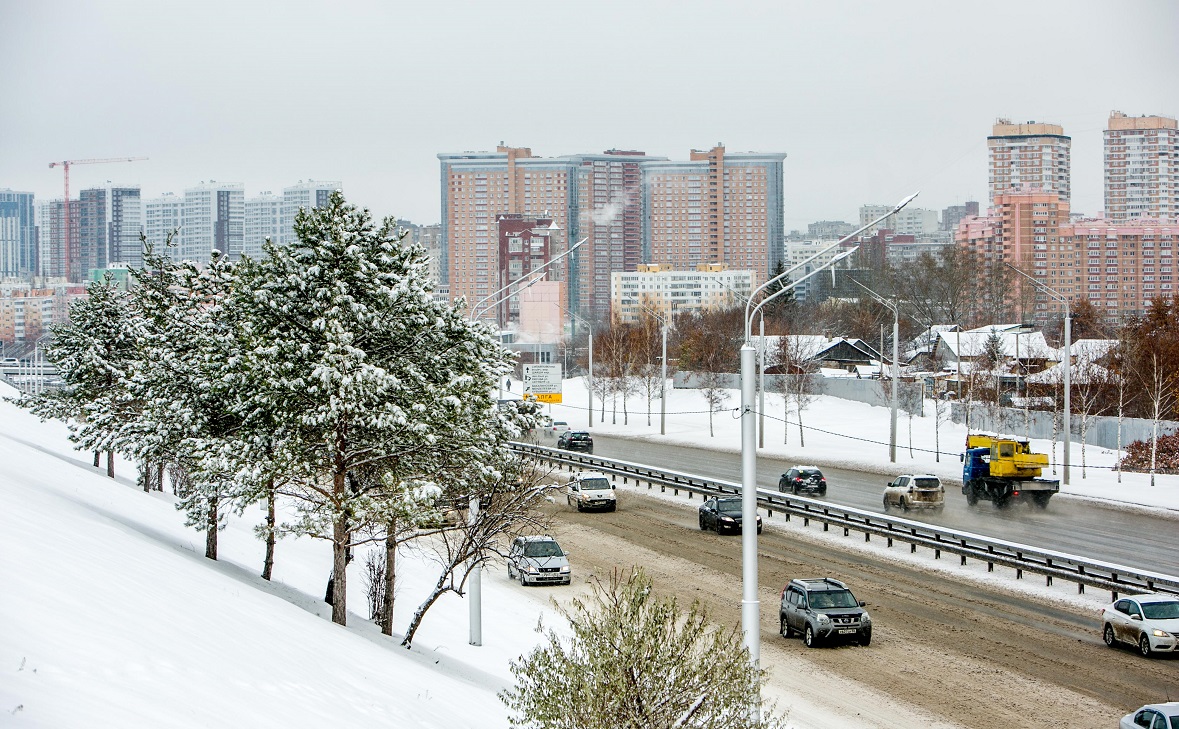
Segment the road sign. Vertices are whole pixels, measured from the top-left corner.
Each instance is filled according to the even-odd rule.
[[[524,395],[533,395],[538,401],[548,403],[562,403],[562,369],[560,364],[523,364]]]

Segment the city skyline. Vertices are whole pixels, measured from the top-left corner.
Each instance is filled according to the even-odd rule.
[[[249,196],[298,179],[342,180],[351,200],[374,211],[426,224],[440,222],[437,153],[493,150],[501,141],[547,158],[630,148],[677,161],[722,142],[731,152],[784,152],[784,219],[787,232],[819,220],[855,220],[861,204],[890,204],[919,189],[918,206],[935,210],[987,197],[987,136],[997,118],[1058,124],[1072,140],[1072,210],[1094,216],[1103,206],[1103,131],[1110,113],[1177,116],[1179,95],[1168,73],[1179,61],[1168,31],[1179,25],[1179,6],[1164,2],[1000,2],[979,6],[926,2],[836,7],[757,2],[732,8],[690,1],[673,5],[595,4],[592,8],[527,2],[446,6],[361,3],[323,13],[318,5],[71,3],[71,10],[0,0],[0,91],[10,112],[0,124],[0,187],[33,192],[40,201],[61,196],[61,170],[48,168],[49,161],[143,155],[148,161],[73,168],[71,188],[138,183],[147,199],[210,179],[241,183]],[[1118,62],[1118,47],[1134,46],[1135,73]],[[706,24],[710,51],[702,54],[694,36]]]

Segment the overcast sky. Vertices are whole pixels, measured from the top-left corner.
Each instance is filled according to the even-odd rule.
[[[145,155],[149,161],[72,167],[71,189],[112,181],[140,184],[146,198],[211,180],[244,183],[247,197],[306,179],[340,180],[351,202],[425,224],[440,220],[439,151],[492,150],[502,141],[544,157],[632,148],[677,160],[722,141],[729,151],[784,151],[786,229],[822,219],[854,220],[863,203],[894,203],[920,189],[916,206],[937,209],[971,200],[987,201],[986,138],[996,117],[1060,123],[1072,138],[1073,210],[1094,214],[1102,207],[1102,132],[1111,109],[1131,114],[1179,115],[1179,2],[1167,0],[800,2],[612,2],[312,2],[235,0],[91,2],[0,1],[0,186],[61,198],[62,174],[49,161]]]

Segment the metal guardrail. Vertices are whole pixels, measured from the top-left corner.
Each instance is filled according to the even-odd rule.
[[[842,528],[846,537],[853,531],[863,533],[867,542],[874,536],[885,538],[889,547],[896,541],[909,544],[913,553],[921,546],[934,550],[936,559],[944,552],[958,555],[963,566],[969,558],[985,562],[991,572],[996,564],[1014,569],[1018,580],[1026,572],[1043,575],[1050,586],[1056,577],[1077,584],[1079,594],[1088,586],[1110,591],[1115,601],[1119,595],[1141,592],[1160,592],[1179,595],[1179,576],[1152,573],[1135,568],[909,520],[785,493],[758,488],[758,504],[770,517],[776,511],[785,515],[787,522],[793,517],[801,517],[805,526],[812,520],[822,523],[825,532],[832,526]],[[643,482],[661,489],[700,495],[740,494],[741,484],[611,459],[515,441],[509,445],[516,452],[540,461],[559,464],[574,469],[602,471],[626,483],[633,478],[636,486]]]

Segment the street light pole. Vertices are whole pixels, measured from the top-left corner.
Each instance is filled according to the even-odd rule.
[[[504,300],[515,294],[510,292],[511,288],[525,279],[536,274],[570,254],[588,240],[587,236],[562,253],[506,285],[492,294],[479,300],[472,308],[470,319],[476,322],[482,312],[500,304]],[[481,627],[481,564],[477,554],[470,573],[468,593],[470,599],[469,610],[469,645],[482,646]],[[473,526],[479,514],[479,494],[473,494],[469,501],[469,523]],[[541,280],[542,276],[535,276],[516,293],[516,294]],[[503,376],[497,375],[500,391],[499,397],[502,399]]]
[[[1070,380],[1071,360],[1071,310],[1068,298],[1009,263],[1004,262],[1006,266],[1030,281],[1040,289],[1056,300],[1062,303],[1064,307],[1064,372],[1063,379],[1064,397],[1062,421],[1064,439],[1063,468],[1063,483],[1067,486],[1070,482],[1071,421],[1071,384]]]
[[[882,296],[853,278],[852,282],[861,287],[882,305],[890,309],[894,315],[894,321],[892,333],[893,342],[892,367],[890,430],[890,462],[896,463],[898,403],[899,363],[899,307],[895,302],[890,303]],[[880,370],[883,377],[883,363]]]
[[[753,418],[755,349],[750,343],[752,316],[775,298],[791,290],[811,277],[829,268],[858,250],[859,244],[834,256],[828,261],[795,281],[788,281],[780,289],[754,305],[752,300],[768,287],[787,278],[794,270],[826,252],[834,249],[899,211],[916,197],[916,193],[906,198],[890,211],[838,241],[806,261],[768,280],[752,292],[747,303],[743,325],[743,344],[740,351],[741,400],[742,504],[742,625],[743,641],[754,669],[760,669],[760,605],[758,596],[757,513],[756,452],[756,424]],[[751,716],[760,717],[760,695],[751,708]]]

